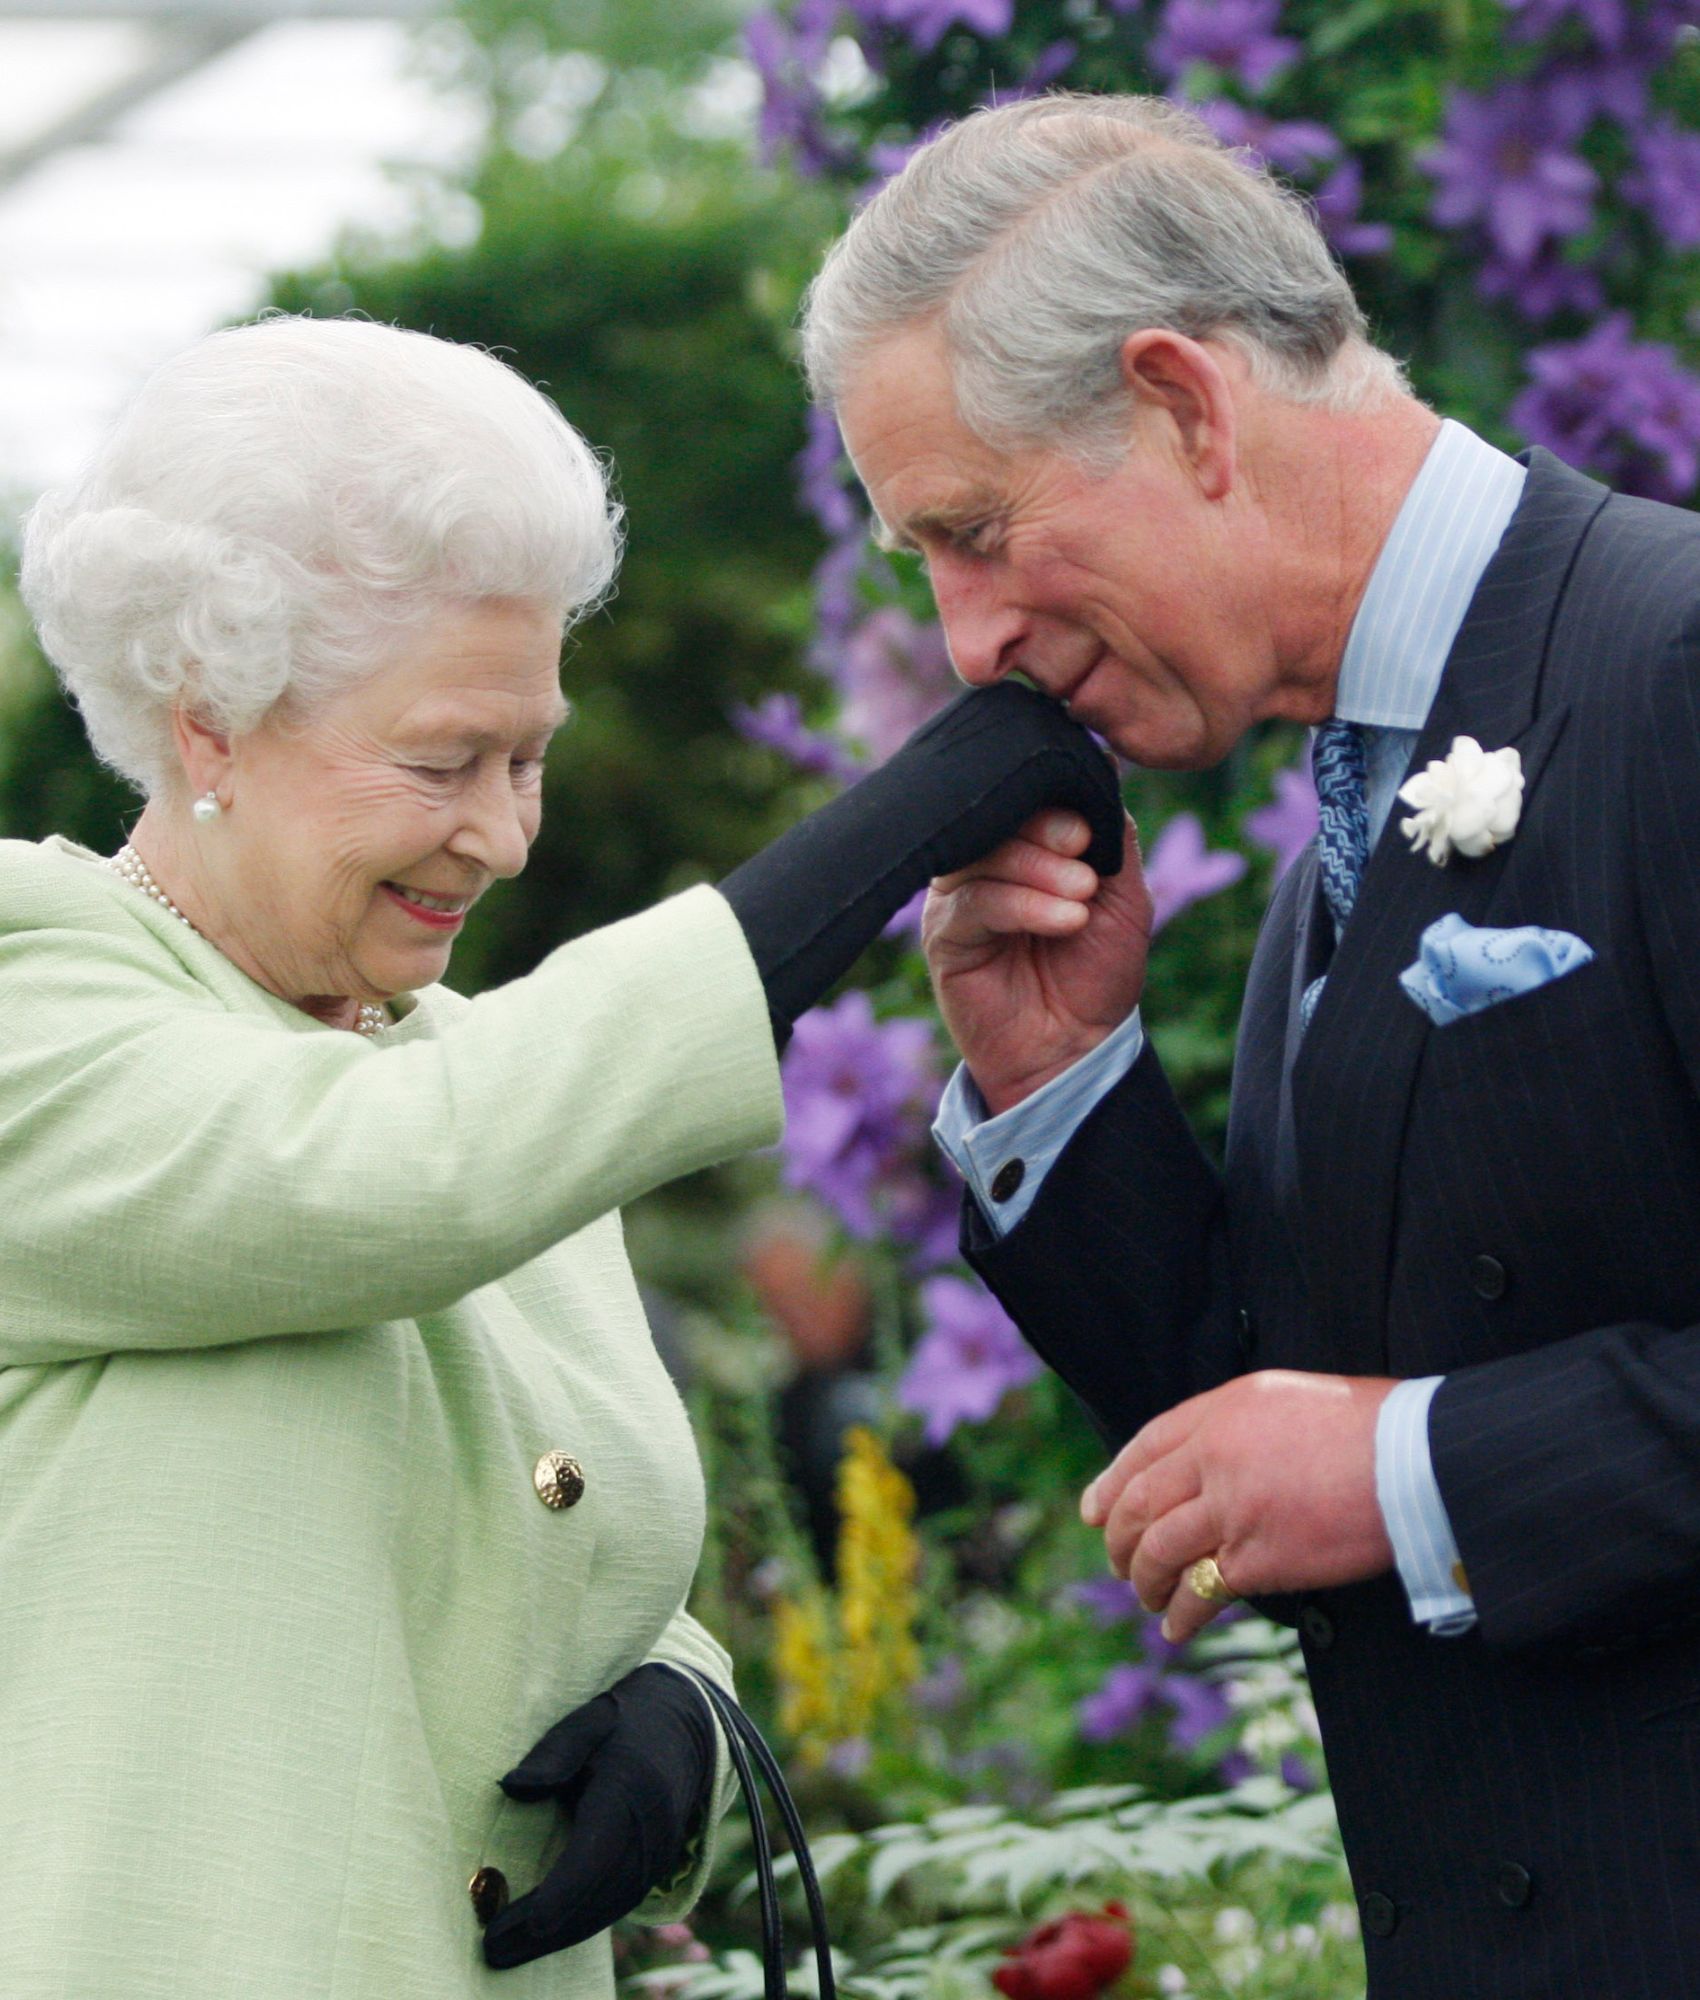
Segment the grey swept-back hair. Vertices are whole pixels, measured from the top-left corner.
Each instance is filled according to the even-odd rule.
[[[1049,441],[1088,459],[1112,459],[1125,447],[1127,414],[1118,360],[1128,334],[1151,327],[1233,343],[1261,387],[1288,399],[1348,410],[1405,388],[1398,362],[1368,343],[1364,318],[1306,203],[1245,152],[1227,149],[1195,114],[1160,98],[1057,93],[974,113],[924,146],[854,219],[816,277],[804,304],[803,358],[815,399],[836,406],[861,359],[883,339],[923,322],[940,326],[951,359],[959,411],[969,428],[996,446]]]
[[[214,334],[157,370],[73,483],[42,498],[25,521],[21,581],[25,601],[99,756],[148,795],[177,782],[170,721],[176,704],[232,734],[251,730],[283,703],[301,715],[385,665],[400,644],[449,607],[498,600],[534,601],[568,624],[603,598],[618,566],[620,521],[602,463],[552,403],[503,362],[478,349],[368,321],[276,316]]]

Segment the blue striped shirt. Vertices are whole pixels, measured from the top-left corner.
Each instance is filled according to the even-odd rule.
[[[1450,419],[1442,424],[1383,545],[1350,630],[1336,690],[1335,714],[1364,726],[1371,843],[1382,833],[1467,607],[1521,497],[1525,469]],[[1014,1108],[992,1118],[965,1067],[959,1066],[941,1100],[934,1137],[961,1171],[993,1230],[1004,1234],[1024,1218],[1050,1169],[1084,1118],[1136,1061],[1145,1040],[1137,1008],[1098,1048]],[[1427,1414],[1440,1377],[1402,1383],[1384,1402],[1376,1442],[1378,1495],[1414,1617],[1442,1633],[1467,1629],[1475,1615],[1459,1581],[1457,1548],[1434,1477],[1427,1439]],[[1018,1188],[1000,1203],[990,1192],[996,1175],[1014,1159],[1024,1164]]]

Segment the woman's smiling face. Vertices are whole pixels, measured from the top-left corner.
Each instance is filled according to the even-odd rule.
[[[559,690],[560,618],[533,603],[485,602],[446,610],[372,677],[321,706],[305,722],[275,715],[249,734],[230,739],[215,786],[227,810],[209,826],[196,829],[197,925],[267,990],[326,1015],[334,1002],[383,1000],[441,979],[470,904],[496,879],[519,874],[540,825],[543,755],[568,710]]]

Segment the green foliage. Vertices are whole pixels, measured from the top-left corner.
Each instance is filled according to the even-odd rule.
[[[509,94],[535,86],[535,72],[528,81],[526,66],[562,52],[592,56],[613,79],[628,80],[634,73],[657,72],[675,79],[688,78],[697,63],[730,43],[745,10],[738,0],[465,0],[457,15],[474,42],[466,70],[488,90],[494,77],[509,79]]]
[[[848,2000],[946,2000],[983,1994],[1001,1955],[1040,1920],[1114,1899],[1126,1908],[1139,1946],[1136,1969],[1118,1991],[1154,1995],[1160,1968],[1178,1965],[1197,1996],[1236,1992],[1260,2000],[1348,1992],[1358,1965],[1354,1910],[1326,1796],[1296,1796],[1274,1779],[1253,1779],[1229,1790],[1176,1803],[1150,1798],[1136,1786],[1090,1785],[1059,1794],[1037,1813],[1022,1815],[993,1804],[958,1807],[817,1840],[813,1853],[828,1906],[835,1978]],[[760,2000],[761,1964],[749,1948],[733,1946],[707,1962],[650,1968],[627,1983],[684,2000]],[[819,1990],[814,1958],[804,1952],[789,1971],[789,1990],[810,1996]],[[796,1877],[789,1856],[776,1865],[782,1882]],[[753,1884],[747,1878],[733,1894],[747,1900]]]
[[[41,838],[52,831],[107,852],[121,844],[126,820],[139,804],[127,785],[94,762],[76,710],[67,702],[39,649],[16,591],[14,559],[0,555],[0,838]]]

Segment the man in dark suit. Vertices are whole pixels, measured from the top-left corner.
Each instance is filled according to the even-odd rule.
[[[1138,1020],[1152,908],[1136,860],[1102,881],[1082,863],[1084,826],[1048,813],[983,864],[934,885],[925,938],[942,1008],[965,1059],[939,1122],[970,1183],[964,1234],[971,1259],[1120,1452],[1083,1500],[1117,1567],[1186,1636],[1234,1593],[1277,1601],[1301,1633],[1361,1913],[1373,2000],[1678,2000],[1700,1993],[1700,521],[1680,511],[1613,496],[1539,451],[1514,462],[1417,403],[1374,348],[1307,215],[1172,106],[1061,98],[980,114],[933,143],[860,215],[816,282],[804,337],[816,391],[832,402],[888,539],[924,555],[959,673],[979,685],[1019,671],[1141,764],[1201,768],[1268,716],[1316,724],[1325,831],[1276,892],[1247,983],[1224,1174],[1205,1162]]]

